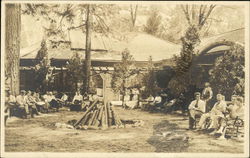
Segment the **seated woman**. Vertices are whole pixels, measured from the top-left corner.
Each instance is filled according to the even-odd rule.
[[[72,103],[70,107],[70,111],[81,111],[82,109],[83,96],[78,92],[76,92],[74,97],[72,101]]]
[[[225,138],[225,136],[227,125],[231,124],[232,125],[234,124],[236,119],[239,119],[244,120],[244,102],[242,97],[240,97],[232,96],[232,104],[227,107],[228,112],[230,112],[226,116],[221,118],[219,122],[220,122],[220,127],[215,133],[221,134],[220,138],[223,139]]]
[[[65,92],[64,94],[63,92],[61,99],[60,97],[60,101],[62,105],[62,106],[66,106],[68,102],[68,97]]]
[[[39,113],[43,113],[45,110],[44,111],[45,103],[40,97],[40,94],[35,92],[33,92],[33,97],[36,103],[36,106]]]
[[[49,112],[50,104],[51,100],[52,102],[53,97],[52,97],[50,92],[47,91],[46,94],[45,93],[42,97],[42,101],[46,102],[45,103],[43,107],[44,108],[44,112],[48,113]]]

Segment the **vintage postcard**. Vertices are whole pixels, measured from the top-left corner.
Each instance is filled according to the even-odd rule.
[[[1,6],[1,157],[137,157],[249,157],[249,6],[250,2],[180,1],[47,1],[11,1],[3,0]]]

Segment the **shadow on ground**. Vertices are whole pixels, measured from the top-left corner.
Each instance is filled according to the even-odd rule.
[[[177,126],[177,124],[173,123],[168,122],[170,121],[164,120],[163,121],[153,126],[153,136],[152,136],[146,141],[150,144],[156,148],[155,152],[186,152],[189,145],[188,142],[189,137],[185,134],[186,129],[182,129]]]

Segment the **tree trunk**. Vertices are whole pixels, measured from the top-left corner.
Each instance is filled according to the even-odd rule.
[[[133,31],[134,29],[137,16],[137,12],[138,6],[137,4],[133,10],[133,6],[131,4],[130,6],[130,11],[131,17],[131,21],[132,27],[131,25],[130,31]]]
[[[125,106],[125,96],[126,90],[125,86],[126,82],[126,79],[123,79],[122,85],[123,83],[122,90],[122,94],[123,100],[122,105],[125,109],[126,104]]]
[[[90,76],[91,68],[91,36],[92,22],[91,5],[89,5],[87,6],[86,23],[86,37],[85,54],[85,79],[84,88],[85,92],[89,92],[90,78],[91,80]]]
[[[21,23],[21,8],[20,4],[6,4],[5,13],[6,13],[6,17],[5,22],[6,22],[5,27],[5,74],[5,82],[6,88],[9,88],[11,93],[16,95],[19,94],[20,87],[20,73],[19,69],[20,61],[20,43]]]

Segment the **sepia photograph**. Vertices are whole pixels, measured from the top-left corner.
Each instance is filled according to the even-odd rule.
[[[249,157],[249,2],[223,1],[219,2],[209,1],[108,1],[7,1],[3,0],[1,4],[1,157],[185,157]]]

